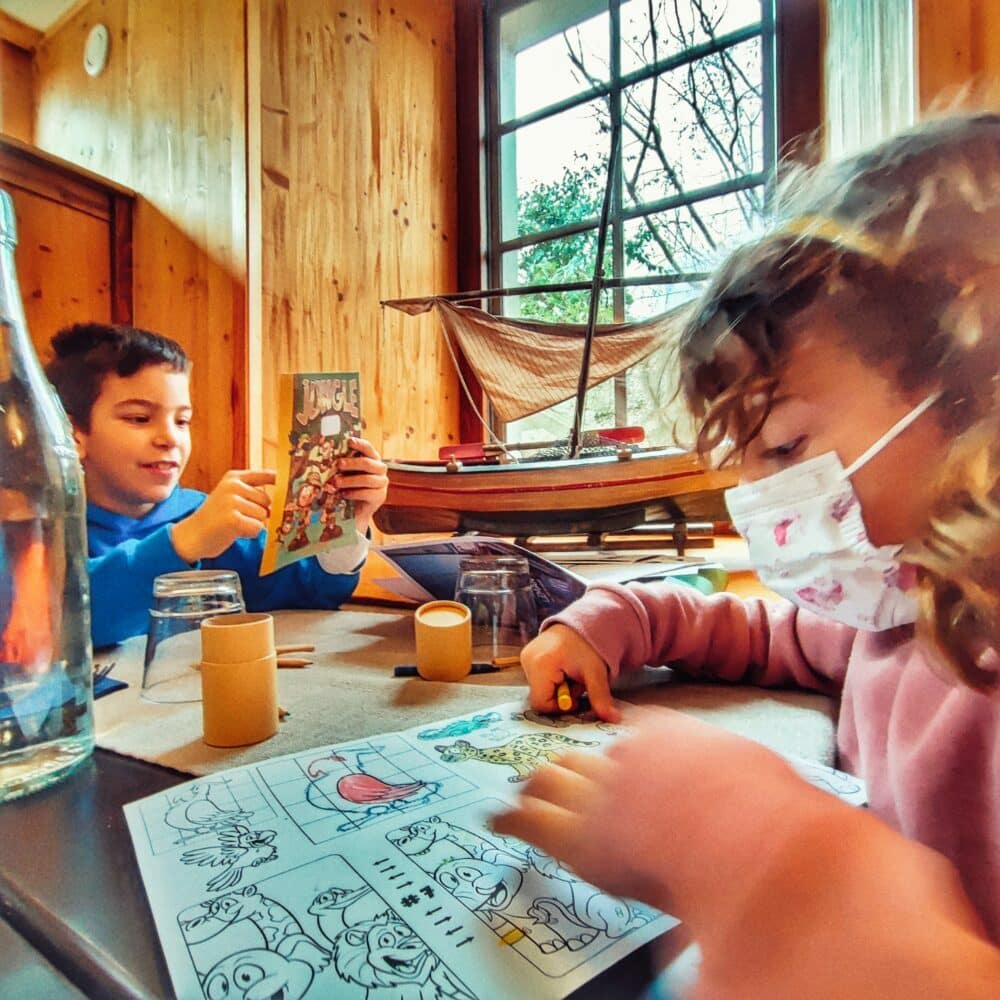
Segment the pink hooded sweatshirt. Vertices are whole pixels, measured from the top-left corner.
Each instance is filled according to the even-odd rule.
[[[840,697],[837,737],[838,766],[866,780],[871,810],[897,831],[940,852],[954,864],[993,941],[1000,944],[1000,701],[933,674],[910,626],[877,633],[859,631],[822,618],[784,601],[744,600],[730,594],[705,595],[671,584],[591,585],[586,596],[543,625],[564,624],[579,633],[609,665],[612,676],[647,665],[669,665],[692,677],[753,684],[765,687],[794,686]]]

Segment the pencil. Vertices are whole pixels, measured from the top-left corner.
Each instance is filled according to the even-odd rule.
[[[476,662],[471,665],[470,674],[477,675],[498,672],[500,668],[485,662]],[[399,665],[394,667],[393,674],[396,677],[412,677],[419,676],[418,668],[414,665]]]
[[[520,655],[516,655],[512,656],[494,657],[491,664],[494,666],[500,668],[511,666],[520,665]]]
[[[573,707],[573,700],[569,688],[568,682],[564,680],[558,686],[556,690],[556,697],[557,705],[560,711],[565,712],[571,711]]]
[[[278,645],[274,648],[277,655],[285,654],[297,652],[314,652],[317,647],[313,644],[290,644],[288,645]]]
[[[312,664],[312,660],[303,658],[280,656],[277,659],[277,668],[302,668]]]

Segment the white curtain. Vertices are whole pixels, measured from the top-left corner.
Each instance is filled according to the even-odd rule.
[[[827,38],[825,62],[826,155],[835,158],[863,149],[915,122],[916,100],[913,0],[827,0]]]

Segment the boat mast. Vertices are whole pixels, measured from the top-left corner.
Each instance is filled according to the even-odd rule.
[[[595,331],[604,271],[603,261],[614,179],[617,175],[617,163],[620,152],[620,125],[612,116],[611,133],[611,145],[606,183],[598,231],[596,261],[591,291],[581,367],[577,388],[574,419],[569,441],[569,458],[577,458],[581,447],[581,437],[584,403],[588,385],[593,338]]]

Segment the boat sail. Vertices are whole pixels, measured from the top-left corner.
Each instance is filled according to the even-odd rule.
[[[646,523],[728,520],[721,493],[736,482],[733,471],[707,469],[694,454],[679,448],[639,448],[610,444],[571,456],[569,439],[557,450],[563,454],[538,460],[517,459],[518,445],[497,444],[477,463],[441,457],[435,462],[389,462],[389,497],[375,517],[377,526],[386,533],[473,531],[507,535],[536,535],[620,531]],[[419,299],[391,300],[382,304],[414,315],[434,310],[454,359],[460,350],[479,380],[497,415],[504,421],[516,420],[575,396],[588,332],[583,325],[546,323],[494,316],[480,309],[436,296]],[[643,322],[595,326],[586,388],[593,387],[675,341],[685,306]],[[600,446],[599,433],[588,437]]]
[[[474,531],[517,536],[622,531],[649,522],[671,522],[679,548],[689,520],[726,520],[722,492],[736,482],[734,472],[706,469],[696,455],[678,448],[637,449],[619,444],[607,454],[586,455],[581,425],[586,389],[622,372],[657,349],[674,344],[685,315],[684,306],[644,322],[598,326],[596,321],[600,291],[613,285],[604,279],[603,262],[612,192],[613,167],[621,153],[620,126],[614,123],[586,325],[543,323],[500,317],[450,299],[491,299],[496,291],[382,302],[412,314],[436,310],[459,377],[458,352],[462,353],[482,385],[498,417],[508,422],[576,396],[574,424],[558,459],[516,462],[515,448],[497,441],[495,463],[471,466],[451,455],[436,463],[388,463],[388,498],[375,516],[376,525],[386,533]],[[501,291],[540,292],[537,287]]]

